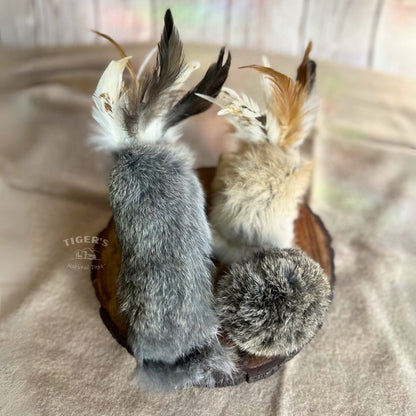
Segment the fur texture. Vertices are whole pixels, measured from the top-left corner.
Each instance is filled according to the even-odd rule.
[[[332,296],[327,277],[319,264],[314,261],[301,251],[296,249],[260,251],[250,258],[232,265],[227,275],[220,281],[217,296],[217,310],[223,328],[239,348],[252,354],[264,356],[290,355],[298,351],[311,340],[324,321]]]
[[[211,249],[210,232],[204,212],[204,198],[200,184],[192,169],[192,158],[185,148],[174,148],[170,145],[140,145],[120,153],[110,179],[110,199],[122,251],[122,262],[118,280],[118,294],[121,304],[121,311],[127,317],[129,332],[129,342],[138,364],[136,379],[144,389],[174,389],[187,387],[191,385],[214,386],[216,371],[230,378],[233,372],[232,355],[217,342],[218,321],[212,308],[213,301],[211,283],[213,266],[210,260]]]
[[[230,264],[248,256],[261,249],[276,247],[283,248],[291,247],[294,235],[294,222],[298,214],[298,207],[309,184],[312,165],[308,163],[298,167],[296,157],[287,155],[278,147],[270,143],[242,143],[238,152],[222,154],[212,186],[213,191],[212,208],[210,212],[210,219],[213,226],[213,233],[215,245],[215,254],[222,262]]]
[[[122,251],[122,260],[118,281],[118,298],[128,326],[128,342],[137,362],[136,379],[142,388],[168,390],[185,388],[193,385],[213,386],[217,380],[232,377],[234,370],[234,358],[231,352],[220,344],[217,337],[218,321],[213,306],[212,286],[211,235],[204,209],[204,195],[200,184],[193,170],[193,157],[186,148],[173,144],[169,129],[174,128],[176,123],[207,108],[206,101],[192,112],[188,110],[188,94],[178,101],[178,90],[191,69],[183,60],[182,46],[169,10],[165,17],[165,27],[159,44],[155,67],[149,72],[143,72],[141,81],[134,80],[128,88],[124,84],[121,76],[129,58],[110,64],[94,95],[96,106],[95,115],[104,132],[103,145],[114,152],[115,164],[112,170],[109,185],[110,202]],[[211,66],[203,80],[197,87],[217,94],[228,73],[229,62],[222,64],[224,53],[222,49],[217,63]]]
[[[244,95],[240,96],[233,91],[228,89],[221,93],[217,99],[206,98],[222,107],[220,114],[225,115],[236,128],[236,135],[240,140],[240,145],[235,152],[223,154],[220,159],[213,183],[213,195],[210,219],[213,229],[214,251],[216,257],[223,263],[230,264],[248,256],[259,250],[275,247],[282,248],[292,248],[294,233],[294,222],[298,214],[298,207],[309,185],[312,164],[303,162],[300,157],[299,146],[310,132],[317,113],[316,99],[310,94],[315,77],[315,64],[309,60],[310,44],[298,69],[298,80],[296,81],[267,67],[251,66],[263,74],[263,85],[267,108],[265,113],[261,112],[258,105]]]

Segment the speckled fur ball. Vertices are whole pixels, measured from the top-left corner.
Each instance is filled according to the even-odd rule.
[[[266,356],[289,355],[298,351],[311,340],[324,321],[332,296],[328,279],[320,265],[299,249],[273,249],[257,253],[248,259],[232,265],[227,275],[220,281],[217,293],[217,311],[223,328],[231,339],[241,350],[257,355]]]

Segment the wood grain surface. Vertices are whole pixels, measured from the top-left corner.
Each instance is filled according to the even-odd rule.
[[[100,233],[99,238],[108,240],[108,246],[96,245],[97,258],[92,269],[92,282],[98,299],[101,305],[100,314],[104,323],[113,336],[120,344],[128,349],[126,342],[126,325],[123,317],[119,312],[119,308],[116,296],[117,288],[117,278],[121,260],[121,248],[117,236],[113,219],[112,218],[106,228]],[[296,244],[323,267],[333,287],[335,281],[334,268],[334,253],[331,247],[331,237],[319,217],[315,215],[307,205],[300,205],[299,216],[295,224]],[[240,361],[238,366],[242,369],[235,380],[235,384],[245,381],[252,382],[265,378],[276,372],[281,365],[295,356],[299,351],[289,356],[261,357],[239,352]],[[215,171],[214,167],[198,169],[198,174],[207,196],[207,210],[209,210],[211,193],[210,186]],[[221,278],[226,269],[223,265],[216,263],[217,271],[214,282]],[[231,343],[223,333],[222,342]]]

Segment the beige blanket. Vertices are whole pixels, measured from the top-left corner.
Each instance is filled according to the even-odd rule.
[[[311,200],[312,208],[320,215],[333,237],[337,280],[334,300],[327,321],[315,339],[297,356],[272,377],[255,383],[214,390],[196,388],[170,394],[141,393],[131,382],[135,361],[112,337],[103,324],[98,313],[98,305],[90,280],[89,261],[75,258],[77,250],[91,247],[88,236],[96,236],[106,224],[111,214],[107,198],[106,182],[111,160],[89,146],[91,93],[108,59],[117,55],[112,49],[103,47],[97,51],[89,48],[54,51],[47,50],[20,54],[1,52],[0,139],[0,185],[1,327],[0,342],[1,374],[0,413],[4,415],[199,415],[415,415],[416,408],[416,85],[406,80],[319,63],[318,88],[322,97],[321,125],[315,143],[315,172]],[[198,153],[197,165],[214,165],[219,153],[231,145],[224,136],[228,126],[211,111],[188,121],[185,131],[188,141]],[[228,85],[258,95],[258,77],[247,70],[235,69],[241,65],[261,62],[257,54],[234,50],[233,68]],[[189,57],[201,59],[203,67],[215,59],[215,48],[189,48]],[[285,72],[295,70],[296,60],[272,55],[272,65]],[[132,45],[128,51],[140,59],[149,47]]]

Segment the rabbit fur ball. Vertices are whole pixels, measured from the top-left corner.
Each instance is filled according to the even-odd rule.
[[[314,336],[323,323],[332,299],[332,291],[327,276],[320,265],[299,249],[279,249],[275,248],[258,252],[246,259],[231,265],[225,277],[220,281],[216,296],[217,310],[221,324],[228,336],[242,351],[261,356],[292,356],[305,346]]]

